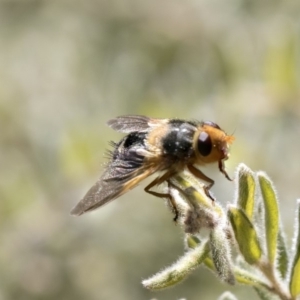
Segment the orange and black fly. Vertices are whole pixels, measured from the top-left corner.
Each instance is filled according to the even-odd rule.
[[[113,149],[110,153],[110,160],[100,178],[91,188],[80,202],[70,211],[74,215],[79,215],[97,208],[119,197],[136,186],[144,179],[155,173],[160,172],[159,176],[146,186],[145,191],[155,196],[169,199],[175,213],[175,220],[178,215],[175,203],[170,194],[150,190],[155,186],[165,182],[171,185],[171,177],[186,169],[196,177],[208,183],[205,187],[206,194],[210,197],[209,189],[213,186],[214,181],[203,173],[199,168],[205,164],[218,163],[219,170],[229,181],[230,179],[225,170],[224,163],[229,157],[229,146],[235,138],[225,133],[217,124],[209,121],[198,122],[175,119],[158,119],[135,115],[118,117],[107,122],[112,129],[128,134],[117,143],[112,143]]]

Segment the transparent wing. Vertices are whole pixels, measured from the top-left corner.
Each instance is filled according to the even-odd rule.
[[[111,128],[119,132],[129,133],[133,132],[142,131],[147,131],[149,128],[151,119],[149,117],[136,115],[128,115],[124,116],[120,116],[110,120],[107,123]]]
[[[127,161],[117,160],[111,162],[100,179],[92,187],[81,201],[72,209],[71,214],[74,215],[80,215],[84,213],[95,209],[117,198],[136,186],[144,179],[157,171],[156,167],[144,165],[142,160],[141,162],[137,156],[134,160]],[[141,160],[144,158],[140,157]]]

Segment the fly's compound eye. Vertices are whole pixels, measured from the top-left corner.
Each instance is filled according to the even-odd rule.
[[[198,140],[198,149],[199,153],[203,156],[206,156],[210,154],[212,149],[212,142],[210,137],[209,134],[203,131],[203,132],[200,133]]]

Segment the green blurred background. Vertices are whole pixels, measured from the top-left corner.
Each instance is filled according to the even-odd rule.
[[[300,70],[300,2],[296,0],[279,1],[221,0],[154,0],[68,1],[11,0],[0,2],[0,197],[0,299],[180,299],[215,299],[226,288],[204,267],[196,271],[183,284],[159,293],[150,292],[141,287],[140,281],[176,260],[183,252],[183,231],[172,223],[172,215],[162,200],[143,193],[144,184],[117,200],[97,211],[78,218],[69,216],[69,212],[100,175],[109,140],[117,140],[122,136],[106,127],[106,121],[118,115],[129,114],[143,114],[154,117],[168,118],[173,117],[215,121],[228,132],[236,136],[230,159],[226,164],[228,173],[233,176],[237,165],[242,161],[254,170],[265,170],[274,181],[278,191],[283,223],[286,227],[289,241],[292,237],[295,201],[300,195]],[[204,170],[217,181],[213,191],[219,201],[225,205],[234,198],[234,184],[226,180],[218,171],[215,165]],[[251,299],[255,295],[250,288],[239,287],[230,288],[242,299]]]

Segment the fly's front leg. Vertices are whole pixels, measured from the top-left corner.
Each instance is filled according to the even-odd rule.
[[[210,190],[211,188],[214,184],[214,180],[213,180],[207,176],[198,169],[192,165],[188,165],[187,167],[190,172],[196,177],[209,183],[208,184],[204,186],[204,191],[207,196],[213,201],[215,201],[215,198],[211,195]]]
[[[230,181],[233,181],[229,176],[226,171],[225,168],[223,160],[219,160],[218,164],[220,172],[224,174],[226,178]]]

